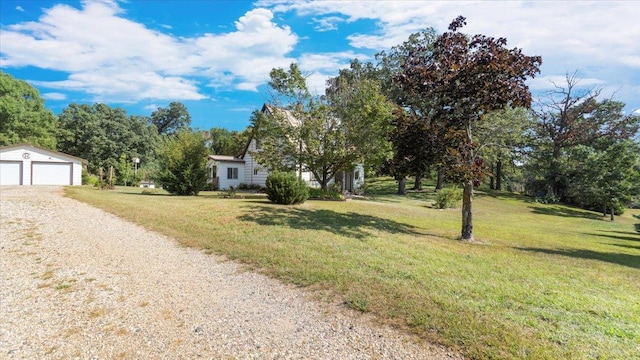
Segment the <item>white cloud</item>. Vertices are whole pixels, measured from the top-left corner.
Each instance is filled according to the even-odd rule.
[[[25,11],[23,7],[22,9],[22,7],[18,5],[18,6],[15,7],[15,11],[16,10],[20,12],[24,12]]]
[[[330,17],[318,18],[312,18],[312,22],[315,24],[314,28],[316,31],[323,32],[330,31],[338,29],[338,24],[345,21],[343,18],[335,16],[328,16]]]
[[[159,106],[154,103],[152,104],[150,104],[143,107],[144,110],[155,111],[157,110]]]
[[[256,4],[270,9],[276,13],[294,12],[299,15],[311,17],[316,22],[338,16],[346,19],[345,24],[363,20],[375,23],[377,30],[350,34],[345,37],[353,47],[378,51],[400,44],[411,34],[431,26],[439,32],[446,31],[449,23],[459,15],[466,16],[468,25],[462,31],[471,34],[481,33],[490,36],[508,38],[508,47],[521,47],[526,55],[539,55],[543,57],[542,75],[546,77],[557,77],[576,70],[584,77],[583,84],[596,80],[594,84],[610,90],[623,89],[622,93],[631,94],[623,90],[640,82],[640,24],[637,20],[638,5],[633,1],[580,2],[570,1],[381,1],[374,2],[352,1],[276,0],[259,0]],[[546,78],[533,80],[532,85],[539,88],[547,87]],[[638,104],[638,98],[624,96],[625,102]],[[332,23],[340,28],[340,23]]]
[[[212,77],[210,85],[215,87],[226,86],[235,83],[238,89],[256,91],[257,86],[265,82],[269,72],[273,67],[286,66],[295,60],[286,56],[298,41],[298,37],[286,26],[281,27],[272,22],[273,14],[267,9],[255,9],[248,12],[235,23],[236,31],[219,35],[207,34],[194,40],[194,44],[198,49],[203,64],[208,64],[203,69],[205,74]]]
[[[66,81],[41,82],[37,85],[54,89],[83,91],[94,96],[94,100],[132,102],[144,99],[175,100],[196,100],[205,98],[193,81],[189,79],[193,76],[204,76],[209,86],[222,86],[255,91],[266,79],[272,67],[288,65],[293,59],[286,57],[298,40],[289,27],[275,25],[272,12],[265,9],[256,9],[249,11],[235,22],[235,31],[219,34],[208,34],[198,37],[175,37],[148,28],[142,24],[126,19],[116,2],[104,0],[84,0],[81,10],[65,4],[46,9],[38,21],[7,25],[0,34],[0,59],[4,67],[17,67],[32,66],[71,73]]]
[[[47,93],[43,93],[42,96],[44,99],[51,100],[64,100],[68,97],[65,94],[57,92],[49,92]]]
[[[536,90],[544,90],[553,89],[557,87],[566,87],[567,82],[566,75],[552,75],[534,78],[535,79],[530,79],[527,83],[531,89]],[[593,78],[582,78],[578,77],[578,83],[575,85],[580,88],[588,88],[601,86],[606,83],[604,80]]]
[[[199,94],[197,87],[190,81],[180,77],[162,76],[154,72],[137,71],[128,73],[122,72],[116,74],[109,72],[84,72],[71,74],[68,80],[58,81],[29,81],[34,85],[49,88],[72,91],[80,91],[92,95],[95,101],[106,102],[134,103],[141,100],[173,100],[177,99],[186,100],[198,100],[205,99],[204,95]]]

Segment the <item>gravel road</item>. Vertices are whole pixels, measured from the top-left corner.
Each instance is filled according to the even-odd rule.
[[[376,325],[369,316],[348,310],[339,304],[318,303],[307,291],[246,270],[239,264],[192,249],[179,246],[176,241],[74,200],[62,197],[63,189],[58,187],[16,186],[0,187],[0,359],[381,359],[462,359],[459,355],[440,347],[427,344],[391,328]]]

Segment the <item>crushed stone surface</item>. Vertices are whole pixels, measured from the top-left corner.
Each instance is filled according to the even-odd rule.
[[[242,265],[198,250],[182,247],[173,239],[151,231],[86,204],[64,197],[62,187],[40,186],[2,186],[0,190],[0,359],[463,359],[459,355],[443,347],[432,345],[393,328],[376,324],[370,316],[347,309],[342,305],[314,301],[308,291],[247,270]]]

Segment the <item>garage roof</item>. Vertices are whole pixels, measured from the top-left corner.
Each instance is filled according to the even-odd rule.
[[[16,144],[7,146],[0,147],[0,151],[16,149],[23,148],[29,148],[33,150],[43,152],[47,152],[55,155],[69,158],[74,159],[81,162],[82,164],[87,165],[88,161],[84,159],[54,150],[48,149],[33,145],[25,143]]]

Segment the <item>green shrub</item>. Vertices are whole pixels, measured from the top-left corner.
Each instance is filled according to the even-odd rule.
[[[309,188],[309,198],[316,199],[324,199],[324,195],[325,195],[321,188]]]
[[[83,185],[98,186],[99,179],[98,176],[90,174],[86,169],[82,169],[82,183]]]
[[[208,175],[206,166],[209,150],[205,144],[201,134],[192,130],[182,130],[167,138],[159,150],[158,158],[160,168],[156,179],[161,186],[167,191],[172,194],[179,195],[196,195],[207,186]]]
[[[328,200],[345,200],[344,195],[340,191],[333,188],[329,188],[326,192],[319,188],[309,188],[309,198],[315,199]]]
[[[458,207],[459,204],[462,198],[462,190],[458,188],[443,188],[438,191],[436,195],[436,202],[435,204],[438,209],[444,209]]]
[[[271,172],[266,180],[266,190],[268,199],[274,203],[288,205],[304,203],[309,197],[309,190],[305,182],[297,178],[295,174],[291,173]]]
[[[560,197],[548,191],[545,195],[541,196],[536,196],[535,201],[535,202],[545,204],[556,204],[560,203]]]
[[[243,190],[258,191],[258,192],[263,190],[263,187],[258,184],[251,184],[241,183],[237,186],[239,190]]]

